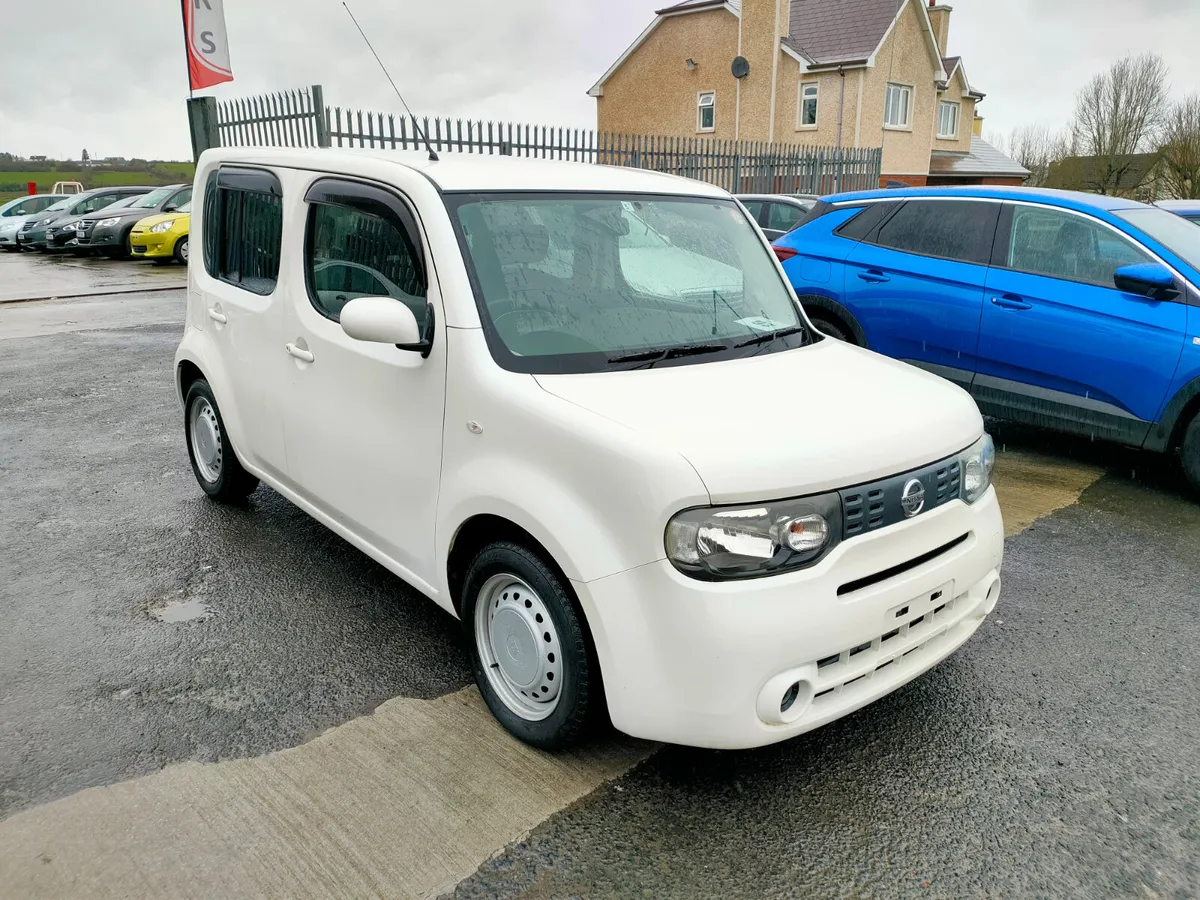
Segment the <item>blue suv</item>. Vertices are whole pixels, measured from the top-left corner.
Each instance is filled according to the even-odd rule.
[[[942,375],[970,391],[984,414],[1159,451],[1180,450],[1189,481],[1200,487],[1200,227],[1165,210],[1118,198],[1037,189],[984,187],[887,190],[838,195],[819,200],[797,228],[775,242],[774,248],[809,317],[826,333]]]

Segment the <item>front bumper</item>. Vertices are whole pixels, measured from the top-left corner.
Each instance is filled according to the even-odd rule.
[[[18,246],[18,240],[19,230],[11,230],[13,231],[0,232],[0,246],[5,246],[9,247]]]
[[[154,258],[167,258],[173,256],[176,241],[180,235],[172,231],[153,233],[144,230],[140,231],[135,228],[131,234],[130,241],[133,252],[137,257]]]
[[[712,583],[686,578],[665,559],[588,583],[573,582],[596,642],[611,719],[617,728],[633,736],[693,746],[728,749],[755,747],[787,739],[839,718],[900,687],[951,654],[970,637],[997,603],[1004,530],[994,488],[975,504],[954,501],[927,514],[842,543],[813,569],[748,581]],[[869,585],[848,591],[844,587],[907,565],[911,567]],[[781,712],[782,701],[796,683],[800,686],[790,707]],[[919,562],[941,547],[942,553]]]
[[[77,245],[77,232],[73,231],[67,232],[59,232],[55,230],[47,230],[44,240],[45,248],[49,250],[59,250],[71,248]]]
[[[79,247],[88,249],[107,250],[118,248],[122,245],[122,234],[121,225],[102,227],[98,225],[80,233],[77,238]]]
[[[47,228],[34,228],[27,231],[23,229],[19,234],[18,241],[19,245],[23,247],[44,248],[46,244],[46,234]]]

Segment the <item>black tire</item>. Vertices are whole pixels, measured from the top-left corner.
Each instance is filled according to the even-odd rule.
[[[832,338],[846,343],[855,344],[857,343],[849,332],[844,326],[828,317],[819,315],[810,314],[810,318],[819,331]]]
[[[173,252],[173,256],[176,262],[187,267],[188,261],[187,257],[188,241],[188,235],[182,235],[176,242]]]
[[[224,423],[211,388],[205,379],[197,379],[188,389],[185,402],[185,436],[190,461],[197,481],[208,496],[220,502],[239,503],[255,490],[259,483],[257,478],[244,470],[227,438]],[[204,463],[196,458],[196,443],[193,439],[193,413],[208,419],[211,430],[207,437],[199,439],[204,447],[215,438],[216,458]],[[207,411],[195,409],[202,404],[207,404]]]
[[[9,253],[19,252],[20,248],[19,245],[15,245],[11,246],[5,245],[0,248]]]
[[[476,682],[489,708],[498,721],[519,740],[543,750],[560,750],[575,744],[593,727],[604,704],[598,662],[582,621],[583,617],[571,593],[554,570],[535,553],[518,544],[499,542],[487,546],[477,554],[468,569],[463,584],[460,608]],[[548,614],[556,635],[553,645],[559,648],[561,672],[557,704],[549,715],[539,721],[524,717],[505,701],[487,673],[477,638],[476,622],[481,592],[496,579],[511,576],[527,584]]]
[[[134,256],[131,240],[131,235],[132,227],[130,230],[125,232],[121,239],[119,248],[113,252],[113,257],[119,259],[130,259]]]
[[[1185,475],[1195,491],[1200,494],[1200,412],[1192,420],[1185,432],[1180,451],[1181,459]]]

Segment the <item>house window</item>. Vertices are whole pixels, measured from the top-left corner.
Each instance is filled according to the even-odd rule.
[[[715,128],[715,92],[705,92],[698,94],[697,109],[697,132],[712,132]]]
[[[818,107],[819,85],[815,82],[801,83],[799,122],[800,127],[815,127],[818,122]]]
[[[955,102],[941,101],[939,105],[938,132],[938,138],[956,139],[958,135],[958,124],[960,104]]]
[[[904,85],[889,83],[887,89],[885,107],[885,125],[894,128],[910,128],[910,118],[912,87]]]

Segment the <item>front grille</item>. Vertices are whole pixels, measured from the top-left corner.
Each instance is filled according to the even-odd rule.
[[[96,221],[81,221],[76,228],[76,239],[82,244],[90,242],[91,234],[95,227]]]
[[[918,516],[959,497],[961,490],[960,463],[954,458],[868,484],[840,491],[843,510],[843,537],[848,538],[875,530],[911,518],[904,513],[902,498],[906,487],[914,478],[921,483],[925,499]]]
[[[814,709],[834,699],[841,692],[861,682],[868,681],[877,673],[890,673],[889,667],[919,663],[929,650],[936,647],[954,623],[954,612],[967,597],[948,598],[943,595],[944,588],[921,597],[897,614],[907,618],[887,633],[819,660],[813,705]]]
[[[25,222],[19,232],[24,233],[31,231],[35,226],[36,222],[32,220]]]

